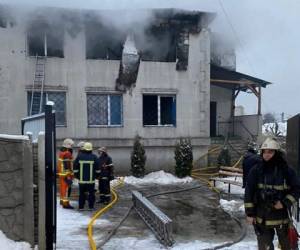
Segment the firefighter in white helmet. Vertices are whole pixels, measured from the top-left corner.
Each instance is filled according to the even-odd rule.
[[[60,204],[61,204],[63,208],[73,209],[73,208],[70,204],[69,199],[70,191],[72,183],[73,177],[73,158],[72,154],[73,152],[72,148],[74,144],[73,140],[69,138],[68,138],[63,141],[63,143],[59,153],[58,160],[58,167],[57,165],[59,179],[60,197]]]
[[[88,202],[89,210],[93,210],[95,201],[95,185],[96,173],[98,166],[98,161],[97,156],[92,153],[93,147],[91,143],[85,142],[82,149],[76,158],[74,162],[74,172],[75,176],[78,180],[79,184],[79,210],[83,210],[85,205],[86,197],[87,192],[88,194]]]
[[[244,204],[248,223],[253,225],[257,236],[258,246],[258,250],[274,249],[273,240],[275,233],[277,234],[281,249],[285,250],[296,249],[297,239],[293,239],[290,234],[291,231],[289,227],[290,220],[289,212],[292,206],[296,205],[300,195],[300,182],[294,170],[288,166],[279,144],[275,139],[268,138],[262,143],[261,150],[262,161],[251,169],[247,179]]]

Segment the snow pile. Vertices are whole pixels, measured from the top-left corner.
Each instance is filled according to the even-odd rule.
[[[262,132],[264,135],[271,136],[286,136],[287,132],[287,122],[279,122],[275,123],[267,123],[263,124],[262,128]],[[278,126],[278,127],[275,126],[279,125]]]
[[[32,250],[32,249],[29,243],[25,242],[16,242],[7,238],[4,233],[0,230],[0,247],[1,249],[10,250]]]
[[[124,182],[128,184],[136,185],[143,184],[160,184],[164,185],[168,184],[185,183],[191,182],[194,180],[190,177],[180,178],[178,178],[173,175],[169,173],[167,173],[162,170],[160,171],[150,173],[142,178],[138,178],[131,176],[125,177]]]
[[[228,201],[223,199],[220,199],[220,206],[226,211],[230,213],[235,212],[244,212],[244,205],[242,199],[241,201],[233,200]]]
[[[20,135],[12,135],[4,134],[0,134],[0,138],[6,139],[19,140],[29,140],[28,136]]]
[[[232,194],[236,194],[243,195],[244,193],[244,189],[241,187],[236,185],[232,185],[231,183],[230,189],[230,193]],[[218,181],[216,181],[216,187],[220,190],[221,190],[226,193],[228,192],[228,186],[229,184]],[[227,177],[222,179],[226,180],[229,180],[242,183],[242,177]]]

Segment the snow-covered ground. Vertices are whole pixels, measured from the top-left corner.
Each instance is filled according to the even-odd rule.
[[[79,212],[76,210],[61,209],[58,203],[57,212],[57,249],[64,250],[86,250],[90,249],[87,234],[87,226],[92,216],[92,212]],[[103,249],[108,250],[130,249],[131,250],[139,249],[148,250],[155,250],[164,249],[159,243],[153,234],[149,233],[148,237],[141,239],[137,237],[120,238],[114,237],[105,245]],[[133,185],[137,185],[153,183],[158,184],[169,184],[189,182],[193,179],[189,178],[180,179],[168,173],[161,171],[149,174],[142,179],[138,179],[131,176],[125,178],[125,183]],[[4,234],[0,230],[0,249],[11,250],[31,250],[31,249],[28,243],[12,241],[6,238]],[[211,242],[203,242],[198,240],[185,243],[177,243],[170,249],[177,250],[199,250],[216,246]],[[232,200],[227,200],[221,199],[220,202],[221,207],[228,212],[243,212],[244,209],[242,199]],[[231,250],[252,250],[257,249],[256,239],[250,240],[248,239],[224,249]],[[231,189],[232,194],[242,195],[245,191],[241,188],[233,185]],[[108,226],[112,224],[110,221],[100,218],[95,221],[96,225]],[[217,183],[218,188],[225,191],[227,190],[227,184]],[[96,236],[95,240],[98,240]]]
[[[7,238],[5,234],[0,230],[0,249],[3,250],[31,250],[30,244],[25,242],[16,242]]]
[[[275,123],[267,123],[263,124],[262,129],[262,133],[265,135],[270,136],[274,136],[274,132],[279,132],[280,132],[279,136],[286,136],[287,132],[287,122],[278,122],[278,130],[276,131],[276,125]]]
[[[173,175],[169,173],[167,173],[162,170],[160,171],[150,173],[142,178],[136,178],[132,176],[126,176],[124,180],[125,183],[133,185],[148,184],[159,184],[163,185],[181,183],[187,183],[193,181],[192,177],[178,178]]]

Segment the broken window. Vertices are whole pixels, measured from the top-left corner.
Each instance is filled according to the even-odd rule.
[[[44,109],[47,101],[51,101],[55,103],[53,109],[55,110],[56,118],[56,125],[59,126],[66,126],[66,96],[65,92],[45,92],[47,93],[43,93],[43,96],[41,109],[41,113],[44,112]],[[36,91],[33,93],[28,91],[27,98],[28,115],[34,115],[40,113],[41,92]],[[31,102],[32,98],[34,100]]]
[[[64,30],[61,26],[54,24],[49,25],[49,24],[42,20],[35,20],[31,25],[28,30],[28,36],[27,34],[28,44],[28,51],[30,56],[40,56],[57,57],[64,58],[63,47]]]
[[[177,126],[176,125],[176,96],[172,95],[173,96],[157,95],[144,95],[143,98],[143,126],[152,125]]]
[[[2,28],[6,28],[7,26],[7,19],[3,8],[0,6],[0,27]]]
[[[118,78],[116,80],[116,90],[121,91],[125,91],[130,88],[135,86],[135,85],[137,78],[140,61],[140,56],[136,48],[134,40],[132,36],[128,36],[126,39],[122,53],[122,57],[120,61],[120,65]]]
[[[122,50],[123,46],[126,36],[120,30],[118,31],[112,27],[105,26],[99,22],[94,21],[90,20],[91,21],[86,22],[85,34],[86,38],[86,59],[97,59],[116,60],[120,60],[122,55]]]
[[[87,99],[88,121],[88,126],[118,126],[122,125],[122,96],[114,94],[87,94]]]
[[[145,31],[145,34],[141,35],[136,35],[136,43],[137,47],[141,53],[141,59],[144,61],[149,61],[172,62],[176,62],[176,33],[175,29],[169,26],[152,26]]]

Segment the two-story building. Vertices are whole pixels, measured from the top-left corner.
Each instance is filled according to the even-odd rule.
[[[137,134],[142,137],[147,156],[147,170],[173,170],[174,163],[174,147],[179,138],[191,138],[195,160],[207,151],[210,145],[210,136],[234,134],[245,133],[240,125],[238,130],[234,116],[234,100],[239,92],[251,90],[260,98],[260,88],[266,86],[267,82],[215,65],[211,65],[211,32],[208,25],[215,15],[208,13],[168,9],[129,11],[82,11],[50,8],[24,9],[1,5],[0,13],[0,133],[20,134],[20,121],[23,117],[43,112],[43,106],[48,99],[55,103],[58,143],[68,136],[77,142],[83,140],[91,141],[95,147],[107,146],[118,170],[124,172],[129,169],[131,152],[134,138]],[[136,17],[128,23],[128,17]]]

